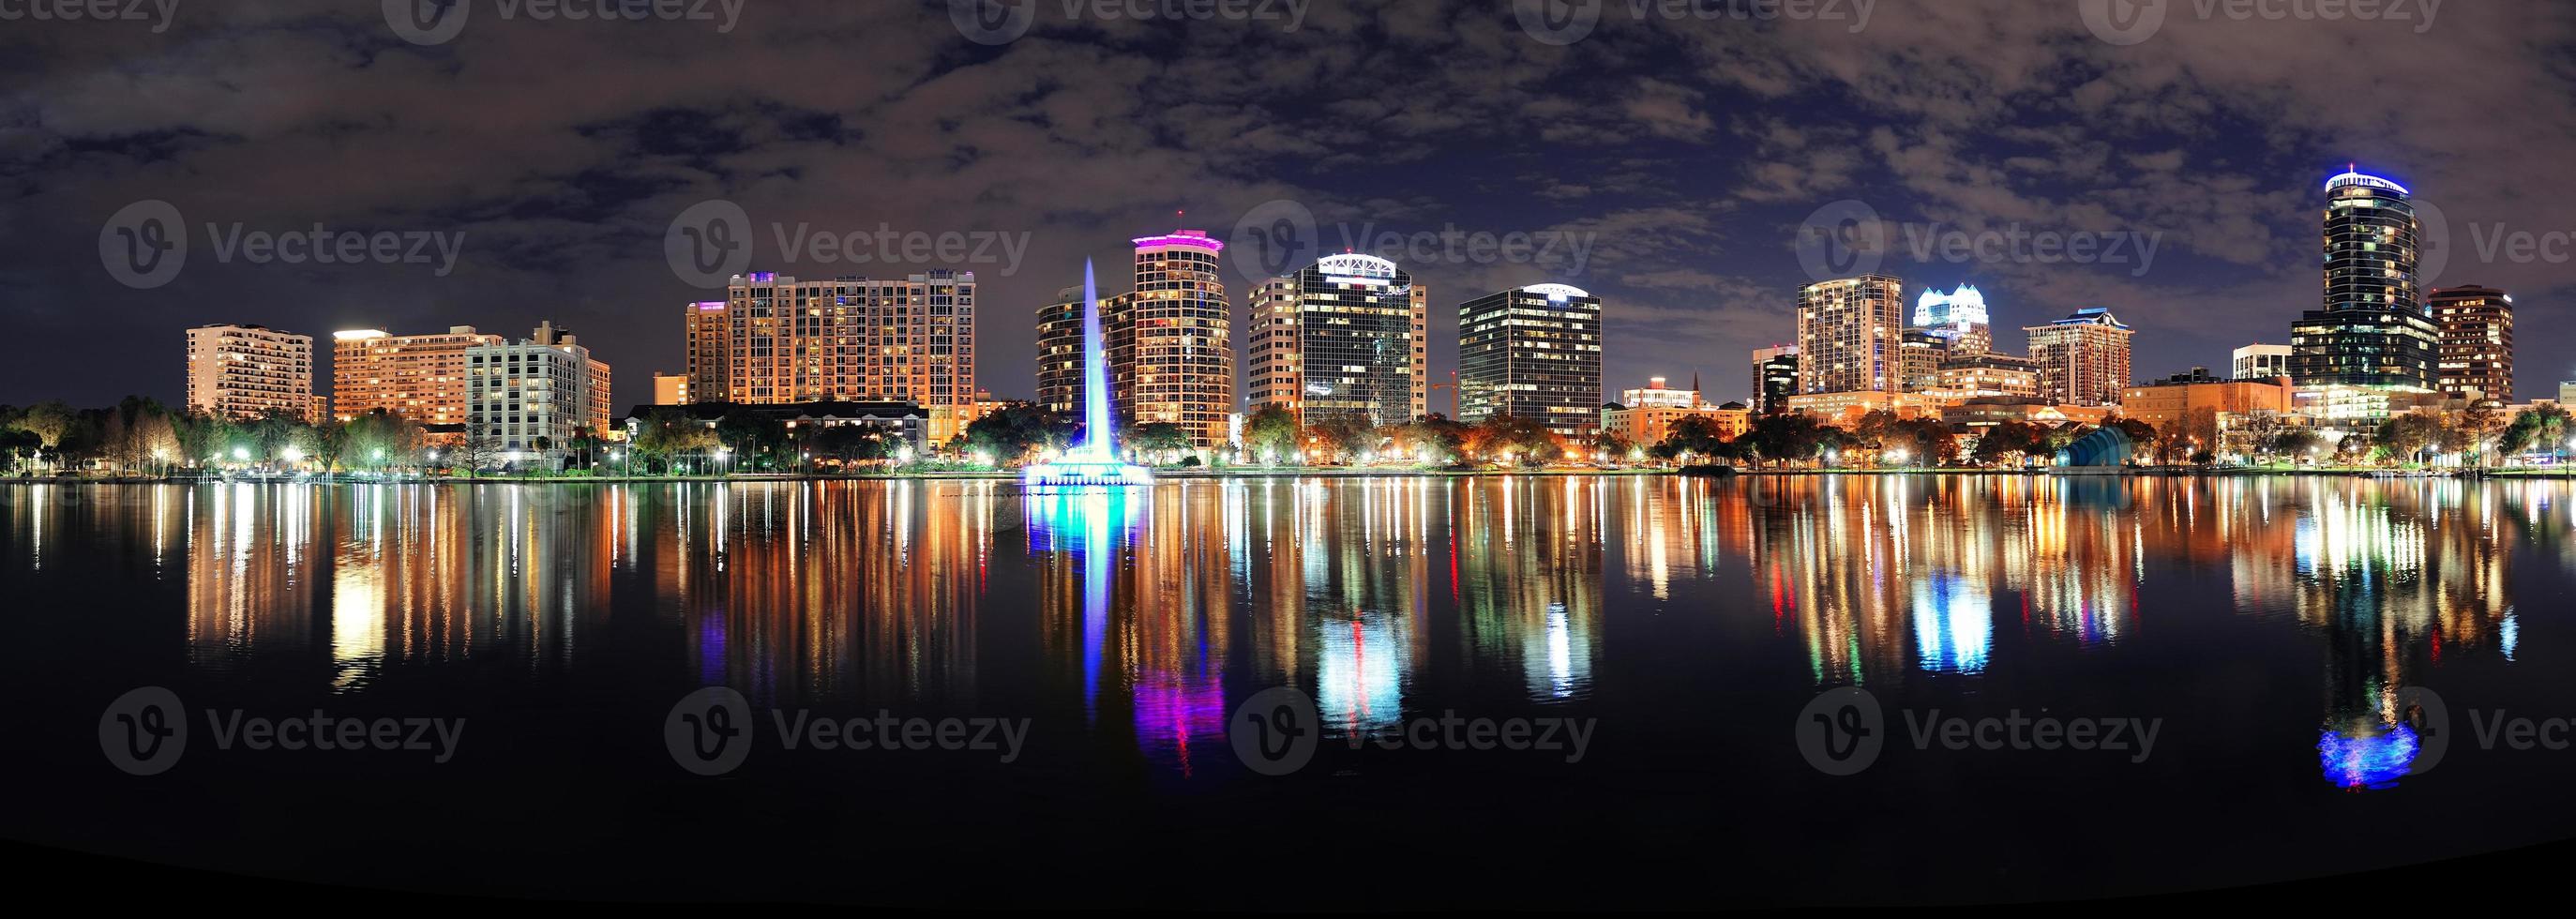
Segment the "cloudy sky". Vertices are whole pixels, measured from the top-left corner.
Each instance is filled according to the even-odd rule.
[[[1819,215],[1875,215],[1889,247],[1860,256],[1918,289],[1973,281],[1988,293],[2003,346],[2020,348],[2019,326],[2106,305],[2134,327],[2140,377],[2223,363],[2238,344],[2283,341],[2296,311],[2317,306],[2320,184],[2349,162],[2405,183],[2439,212],[2430,283],[2501,285],[2519,299],[2517,396],[2548,396],[2576,371],[2576,335],[2560,320],[2576,255],[2576,196],[2557,173],[2576,160],[2576,5],[2396,0],[2368,19],[2319,17],[2310,2],[2108,2],[1817,0],[1813,5],[1619,0],[1522,10],[1506,0],[1249,0],[1239,5],[1031,0],[980,17],[944,1],[664,0],[641,20],[598,17],[617,0],[470,0],[462,17],[405,17],[410,0],[143,0],[132,19],[65,21],[14,1],[0,26],[0,151],[10,198],[0,219],[0,289],[21,345],[0,367],[0,403],[180,396],[183,327],[252,322],[326,337],[334,329],[434,330],[461,323],[520,336],[541,318],[574,328],[617,372],[620,403],[646,401],[651,371],[682,367],[682,304],[707,296],[665,242],[702,201],[731,202],[748,220],[750,266],[807,277],[972,269],[980,280],[980,382],[1005,397],[1030,394],[1034,310],[1094,257],[1115,293],[1128,238],[1189,225],[1234,241],[1237,308],[1258,265],[1351,248],[1393,256],[1434,289],[1434,374],[1451,369],[1457,303],[1509,285],[1560,280],[1605,297],[1610,389],[1703,372],[1714,398],[1743,397],[1748,349],[1791,339],[1793,291],[1811,275],[1798,244]],[[153,213],[183,219],[183,238],[139,233]],[[306,253],[318,226],[329,263]]]

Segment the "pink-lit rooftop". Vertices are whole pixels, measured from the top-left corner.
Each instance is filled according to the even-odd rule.
[[[1224,242],[1211,238],[1205,230],[1181,229],[1170,234],[1137,238],[1132,241],[1138,249],[1183,246],[1203,248],[1213,252],[1221,252],[1224,247]]]

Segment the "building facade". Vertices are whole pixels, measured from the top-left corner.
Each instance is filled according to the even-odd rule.
[[[1942,363],[1933,386],[1925,392],[1937,401],[1957,401],[1985,397],[2037,397],[2039,393],[2039,368],[2031,359],[1989,352],[1952,358]]]
[[[1062,289],[1038,311],[1037,332],[1036,403],[1061,417],[1079,417],[1083,410],[1084,367],[1083,287],[1075,285]]]
[[[1621,391],[1612,406],[1603,408],[1601,429],[1618,435],[1640,447],[1651,446],[1666,439],[1675,423],[1690,417],[1705,418],[1716,425],[1722,437],[1730,440],[1750,429],[1752,410],[1740,403],[1729,403],[1723,406],[1708,403],[1696,382],[1688,389],[1669,388],[1665,377],[1651,377],[1647,387]]]
[[[250,421],[277,413],[309,421],[319,421],[322,407],[313,390],[313,348],[311,336],[279,331],[262,326],[218,324],[189,329],[186,335],[185,407],[189,412]]]
[[[2131,330],[2105,308],[2083,308],[2065,318],[2043,325],[2026,327],[2030,359],[2038,368],[2039,399],[2052,404],[2087,406],[2117,406],[2131,376]]]
[[[2258,343],[2235,349],[2232,353],[2232,377],[2241,380],[2290,377],[2293,349],[2289,346]]]
[[[393,335],[379,329],[334,332],[332,416],[342,421],[379,411],[425,425],[455,425],[467,422],[467,353],[472,347],[501,344],[502,336],[477,332],[473,326],[453,326],[443,333]]]
[[[1499,415],[1534,420],[1562,436],[1585,437],[1599,429],[1603,395],[1601,371],[1602,307],[1600,299],[1576,287],[1550,283],[1507,290],[1468,301],[1460,306],[1459,359],[1460,421],[1473,424]]]
[[[1753,391],[1752,410],[1757,414],[1773,414],[1788,411],[1788,397],[1798,394],[1799,350],[1794,344],[1753,350],[1752,355]]]
[[[2143,421],[2160,429],[2186,421],[2192,412],[2206,409],[2223,416],[2245,416],[2257,413],[2287,414],[2293,407],[2292,391],[2276,378],[2245,380],[2178,380],[2128,387],[2124,392],[2120,405],[2123,416]]]
[[[1982,294],[1972,285],[1964,285],[1947,294],[1927,289],[1917,299],[1912,326],[1947,340],[1947,352],[1960,357],[1992,352],[1992,334],[1987,306]]]
[[[2440,332],[2435,389],[2448,397],[2467,400],[2492,408],[2513,404],[2513,299],[2501,290],[2476,285],[2433,290],[2428,298],[2428,308]]]
[[[2326,185],[2327,203],[2323,223],[2323,309],[2304,311],[2292,329],[2292,376],[2300,386],[2382,386],[2428,391],[2435,385],[2439,332],[2423,305],[2418,288],[2418,222],[2407,188],[2379,177],[2349,172],[2332,177]]]
[[[975,388],[974,312],[976,283],[973,273],[941,269],[897,279],[853,277],[808,281],[766,272],[733,277],[724,303],[692,303],[687,312],[692,400],[752,404],[790,404],[819,401],[909,401],[929,409],[932,441],[942,444],[960,434],[972,410]]]
[[[1952,339],[1923,328],[1908,328],[1901,333],[1898,381],[1898,392],[1925,392],[1937,387],[1940,367],[1949,359]]]
[[[1247,402],[1252,411],[1275,405],[1295,412],[1304,424],[1332,418],[1354,419],[1373,426],[1405,424],[1427,412],[1427,289],[1391,261],[1367,255],[1345,254],[1326,257],[1313,266],[1262,284],[1253,294],[1246,340]]]
[[[1901,391],[1900,368],[1904,322],[1901,281],[1893,277],[1873,274],[1812,284],[1801,289],[1798,304],[1799,394],[1876,391],[1883,392]]]
[[[1114,417],[1122,425],[1176,424],[1189,435],[1193,449],[1215,449],[1229,446],[1230,418],[1235,412],[1235,358],[1231,335],[1231,309],[1220,274],[1223,244],[1202,230],[1187,229],[1135,239],[1134,291],[1103,304],[1103,317]]]
[[[697,401],[693,396],[691,375],[686,373],[674,374],[657,372],[653,375],[654,395],[652,404],[662,406],[687,405]]]
[[[479,345],[467,350],[468,392],[467,442],[480,463],[493,464],[559,457],[584,433],[603,435],[611,429],[608,365],[593,358],[573,334],[542,322],[529,338],[515,342]]]

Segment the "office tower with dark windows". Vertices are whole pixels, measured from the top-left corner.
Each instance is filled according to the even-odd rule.
[[[1084,378],[1083,313],[1083,287],[1076,285],[1062,289],[1038,311],[1037,332],[1036,403],[1063,417],[1078,417],[1082,411]]]
[[[2463,286],[2433,290],[2428,298],[2429,310],[2440,331],[2436,389],[2448,397],[2468,400],[2491,407],[2505,406],[2513,402],[2513,300],[2507,293],[2491,287]]]
[[[2231,377],[2240,380],[2272,379],[2292,376],[2291,369],[2293,350],[2290,346],[2256,343],[2232,351]]]
[[[1599,298],[1569,285],[1549,283],[1511,289],[1469,301],[1460,306],[1459,337],[1460,420],[1472,424],[1498,415],[1533,420],[1566,437],[1585,437],[1599,430],[1602,401],[1602,305]]]
[[[2116,406],[2129,383],[2131,370],[2131,330],[2105,308],[2083,308],[2067,317],[2044,325],[2027,327],[2030,360],[2037,365],[2039,398],[2052,404],[2086,406]]]
[[[691,304],[687,323],[692,397],[698,401],[749,404],[790,404],[819,401],[908,401],[928,409],[930,441],[942,444],[960,434],[975,413],[974,274],[941,269],[897,279],[853,277],[805,281],[768,272],[734,276],[724,302]]]
[[[1255,410],[1276,404],[1296,413],[1304,425],[1340,418],[1374,426],[1405,424],[1427,411],[1427,289],[1391,261],[1365,254],[1331,255],[1299,272],[1267,281],[1253,293],[1246,344],[1248,408]]]
[[[1787,411],[1789,397],[1797,394],[1799,351],[1793,344],[1752,350],[1753,389],[1753,411],[1757,414],[1769,414]]]
[[[1167,234],[1134,239],[1134,290],[1102,304],[1115,422],[1123,426],[1175,424],[1186,432],[1194,449],[1216,449],[1230,445],[1230,417],[1236,412],[1234,355],[1231,337],[1231,311],[1220,273],[1223,244],[1202,230],[1183,229]]]
[[[2323,308],[2304,312],[2292,327],[2292,375],[2300,386],[2365,386],[2427,391],[2433,388],[2440,333],[2422,303],[2418,286],[2418,221],[2406,187],[2379,177],[2349,171],[2329,179],[2323,225]]]
[[[1926,289],[1918,298],[1911,326],[1947,341],[1946,353],[1950,356],[1963,357],[1987,353],[1992,350],[1992,334],[1986,302],[1981,292],[1972,285],[1963,285],[1948,294]]]
[[[1798,304],[1799,394],[1899,390],[1904,308],[1900,279],[1873,274],[1815,283],[1801,289]]]

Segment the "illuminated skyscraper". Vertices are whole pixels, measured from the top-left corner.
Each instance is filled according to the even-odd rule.
[[[2511,296],[2493,287],[2464,286],[2432,291],[2428,308],[2440,329],[2437,389],[2447,396],[2474,400],[2491,407],[2512,404],[2513,346],[2513,304]]]
[[[2046,325],[2027,327],[2030,359],[2039,367],[2039,397],[2054,404],[2089,406],[2117,406],[2131,376],[2131,330],[2103,307],[2083,308],[2069,316]]]
[[[471,347],[502,344],[502,336],[477,332],[472,326],[453,326],[447,332],[396,336],[380,330],[341,331],[334,334],[333,377],[333,415],[342,421],[379,411],[427,425],[461,425],[467,420],[467,350]]]
[[[573,334],[541,322],[530,338],[514,343],[477,344],[466,350],[468,437],[476,452],[526,453],[549,457],[562,455],[582,432],[604,433],[609,425],[609,365],[594,359]]]
[[[691,304],[687,323],[693,399],[704,403],[787,404],[827,400],[912,402],[930,410],[929,439],[936,445],[956,437],[975,413],[974,316],[976,282],[973,273],[942,269],[891,281],[856,277],[809,281],[765,272],[733,277],[724,302]]]
[[[256,325],[211,325],[187,330],[186,410],[238,420],[254,420],[274,413],[318,421],[322,406],[312,386],[312,337],[279,331]]]
[[[1036,402],[1063,417],[1078,417],[1083,411],[1084,368],[1083,363],[1083,289],[1079,284],[1062,290],[1038,311]]]
[[[1899,391],[1904,320],[1900,279],[1872,274],[1811,284],[1801,289],[1798,303],[1799,394],[1871,391]]]
[[[1948,356],[1963,357],[1987,353],[1992,350],[1992,336],[1986,302],[1981,292],[1972,285],[1963,285],[1947,295],[1933,290],[1925,290],[1918,299],[1912,322],[1913,327],[1948,340]]]
[[[2390,180],[2348,171],[2329,179],[2323,225],[2323,309],[2305,311],[2292,328],[2292,375],[2302,387],[2365,386],[2427,391],[2434,386],[2439,332],[2425,310],[2417,287],[2418,221],[2407,189]]]
[[[1235,411],[1235,364],[1230,335],[1230,305],[1219,274],[1223,243],[1208,236],[1204,230],[1184,230],[1136,239],[1134,292],[1103,303],[1116,423],[1127,426],[1166,423],[1183,427],[1195,448],[1212,449],[1229,445],[1228,419]]]
[[[1264,284],[1254,293],[1247,342],[1247,400],[1251,409],[1277,404],[1295,412],[1308,425],[1332,417],[1353,418],[1372,426],[1404,424],[1427,412],[1427,289],[1390,261],[1368,255],[1346,254],[1326,257],[1315,265]]]
[[[2291,376],[2292,348],[2288,346],[2256,343],[2232,351],[2232,377],[2239,380],[2266,379]]]
[[[1500,415],[1537,421],[1562,436],[1587,437],[1599,429],[1604,392],[1602,385],[1602,308],[1600,299],[1580,289],[1561,284],[1538,284],[1500,292],[1463,303],[1460,308],[1459,356],[1460,420],[1471,424]]]

